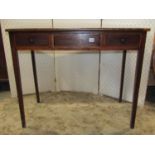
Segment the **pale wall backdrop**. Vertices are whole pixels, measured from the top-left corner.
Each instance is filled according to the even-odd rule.
[[[70,91],[91,92],[97,94],[105,95],[113,97],[118,98],[119,94],[121,67],[122,52],[120,51],[116,53],[113,51],[108,52],[104,51],[101,55],[101,62],[100,67],[101,71],[100,78],[100,89],[98,93],[98,82],[99,56],[99,52],[80,53],[76,51],[40,51],[36,54],[37,68],[37,72],[39,80],[39,88],[41,92],[52,91],[58,91],[65,90]],[[4,31],[8,28],[73,28],[90,28],[111,27],[115,28],[117,27],[124,28],[128,27],[137,28],[151,28],[151,31],[148,33],[145,51],[143,69],[141,83],[140,88],[139,101],[139,105],[143,105],[145,100],[146,91],[149,71],[153,40],[155,28],[155,20],[148,19],[142,20],[115,20],[111,19],[107,20],[102,20],[102,25],[101,20],[97,19],[83,19],[75,20],[67,19],[33,20],[12,20],[6,19],[8,20],[0,20],[1,24],[6,57],[10,84],[12,97],[16,97],[16,91],[14,75],[12,63],[12,59],[8,33]],[[25,51],[19,54],[19,56],[23,89],[23,94],[29,94],[34,93],[34,84],[32,70],[32,66],[31,59],[29,51]],[[132,101],[133,89],[134,78],[136,59],[136,52],[131,52],[127,54],[125,77],[124,86],[123,99],[128,101]]]

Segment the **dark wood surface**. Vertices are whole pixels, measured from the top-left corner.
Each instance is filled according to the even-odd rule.
[[[146,32],[150,30],[149,28],[31,28],[27,29],[6,29],[7,32],[59,32],[66,31],[64,32],[69,31],[75,31],[73,32],[77,31],[75,32],[82,31],[114,31],[112,32],[117,31],[124,31],[122,32],[131,31],[136,32],[141,31],[139,32],[143,31],[147,31]]]
[[[13,37],[11,34],[10,39],[12,54],[13,66],[14,70],[15,78],[17,93],[19,105],[20,114],[22,126],[24,129],[26,126],[25,112],[24,108],[23,93],[21,79],[20,69],[19,62],[18,53],[15,46],[13,45],[15,45],[14,42],[14,35]]]
[[[32,63],[32,67],[34,79],[35,89],[37,102],[40,103],[40,99],[39,90],[38,82],[37,73],[36,62],[35,57],[35,53],[32,49],[31,51],[31,55]]]
[[[71,50],[76,49],[80,50],[97,51],[110,50],[121,50],[124,52],[122,62],[121,82],[119,99],[121,102],[122,98],[125,66],[126,54],[127,50],[137,50],[137,62],[135,76],[134,92],[133,97],[132,110],[131,115],[130,128],[134,128],[135,124],[136,115],[138,100],[138,96],[140,84],[144,53],[146,37],[146,34],[149,29],[132,29],[134,28],[129,29],[115,28],[117,29],[111,28],[105,29],[8,29],[12,50],[14,70],[15,74],[17,90],[18,95],[20,112],[21,116],[22,126],[26,127],[23,99],[22,93],[22,89],[19,64],[17,51],[20,49],[33,50],[41,50],[45,49],[52,50]],[[32,53],[32,57],[35,82],[35,88],[39,87],[38,86],[35,62],[34,53]],[[36,89],[37,100],[40,101],[39,96],[39,90]]]
[[[140,45],[140,39],[141,35],[140,33],[132,32],[122,32],[118,31],[120,32],[107,32],[103,33],[103,45],[101,46],[106,47],[108,48],[106,49],[110,48],[109,49],[113,48],[114,49],[138,49]]]
[[[16,48],[17,49],[29,50],[27,49],[36,50],[44,50],[48,49],[59,50],[97,50],[95,51],[102,50],[135,50],[139,49],[141,42],[142,32],[146,32],[146,29],[138,29],[136,32],[135,29],[121,29],[117,30],[113,29],[114,30],[94,29],[93,30],[87,29],[82,30],[80,29],[70,29],[60,29],[56,29],[54,32],[54,29],[50,29],[49,31],[45,29],[40,32],[39,29],[34,31],[30,30],[31,29],[25,30],[25,28],[22,32],[22,30],[18,31],[9,30],[10,34],[14,35],[14,40]]]
[[[15,37],[15,42],[16,48],[21,49],[22,49],[26,50],[31,48],[32,49],[51,49],[52,47],[52,38],[51,34],[50,34],[46,32],[39,33],[27,32],[28,33],[22,32],[17,32],[14,37]]]
[[[79,33],[65,32],[52,34],[54,35],[54,49],[99,49],[100,47],[100,33],[98,32],[90,32],[92,31],[85,32],[87,31],[83,32],[79,31]]]
[[[136,65],[135,78],[134,88],[133,99],[132,110],[131,114],[131,118],[130,127],[133,128],[135,127],[135,121],[137,108],[138,100],[139,91],[141,79],[141,77],[143,62],[144,53],[146,38],[146,32],[143,32],[142,39],[141,37],[141,42],[139,50],[139,52],[137,52],[137,61]]]
[[[123,52],[122,59],[122,63],[121,76],[120,87],[120,91],[119,102],[122,102],[123,89],[124,83],[125,67],[126,59],[126,55],[127,51],[125,49]]]

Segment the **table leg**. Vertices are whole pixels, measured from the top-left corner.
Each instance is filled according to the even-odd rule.
[[[26,122],[25,117],[24,104],[23,99],[22,86],[21,82],[20,69],[19,62],[18,53],[16,49],[15,49],[13,45],[11,46],[12,48],[12,55],[13,65],[15,77],[16,86],[18,99],[19,105],[20,114],[22,126],[24,128],[26,128]],[[12,40],[11,42],[13,42]]]
[[[141,78],[142,68],[143,62],[144,52],[145,46],[146,34],[145,32],[142,36],[141,45],[139,50],[137,54],[137,58],[136,67],[135,76],[134,91],[133,98],[132,109],[131,116],[130,127],[132,130],[135,126],[135,122],[137,109],[138,99],[140,84]]]
[[[101,51],[99,51],[99,58],[98,71],[98,94],[100,94],[100,79],[101,71],[100,73],[101,67]]]
[[[34,78],[35,87],[36,97],[38,103],[40,103],[40,99],[39,90],[38,83],[37,72],[36,67],[35,54],[33,50],[31,52],[32,66]]]
[[[121,75],[120,88],[119,101],[120,102],[122,102],[122,97],[123,91],[124,81],[125,67],[126,59],[126,55],[127,51],[125,49],[123,52],[122,60],[122,64]]]

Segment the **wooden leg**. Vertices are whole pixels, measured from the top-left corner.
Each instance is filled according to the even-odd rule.
[[[142,70],[143,60],[144,54],[145,42],[146,38],[146,34],[147,33],[143,34],[141,44],[141,46],[138,52],[137,57],[136,69],[135,74],[134,92],[133,97],[132,109],[131,116],[130,127],[132,130],[135,126],[135,122],[137,109],[138,99],[140,85],[141,77]]]
[[[122,96],[123,92],[124,80],[125,67],[126,59],[126,53],[127,53],[125,49],[123,52],[122,60],[122,64],[121,77],[120,85],[120,89],[119,102],[122,102]]]
[[[34,51],[31,51],[32,64],[34,79],[35,86],[36,98],[38,103],[40,103],[40,101],[39,91],[38,84],[37,73],[36,66],[35,55]]]
[[[22,126],[24,129],[26,126],[25,114],[24,107],[23,97],[22,88],[21,80],[20,71],[19,62],[17,50],[12,46],[12,51],[13,65],[15,76],[16,86],[18,99],[19,105],[20,114]]]
[[[99,59],[98,72],[98,95],[100,92],[100,72],[101,68],[100,70],[101,66],[101,51],[99,51]]]

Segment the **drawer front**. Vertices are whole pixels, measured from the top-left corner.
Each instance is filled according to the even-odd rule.
[[[15,43],[17,48],[20,49],[51,49],[52,45],[52,35],[47,33],[16,33],[15,36]]]
[[[102,46],[108,49],[108,48],[111,49],[138,49],[140,44],[140,40],[141,38],[139,33],[123,32],[104,32],[103,35]]]
[[[82,33],[76,33],[62,32],[64,33],[55,34],[54,37],[54,48],[57,49],[99,49],[100,47],[100,33],[96,32],[94,32],[88,33],[90,32]]]

